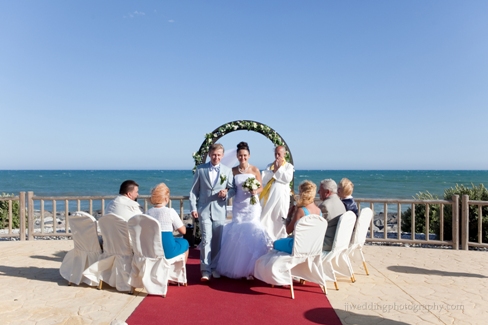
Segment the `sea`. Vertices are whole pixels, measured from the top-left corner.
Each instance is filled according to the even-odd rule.
[[[17,195],[22,191],[33,191],[34,196],[41,197],[72,196],[110,196],[115,197],[118,193],[120,185],[124,180],[131,179],[139,183],[139,195],[149,195],[152,188],[159,183],[164,182],[170,189],[170,196],[188,196],[193,180],[193,170],[0,170],[0,194]],[[319,185],[321,180],[330,178],[338,182],[345,177],[349,178],[354,184],[353,196],[357,199],[413,199],[418,192],[428,192],[442,200],[445,190],[458,184],[467,186],[483,184],[488,187],[488,170],[296,170],[294,174],[294,187],[296,193],[299,184],[305,180],[310,180]],[[92,208],[98,213],[102,208],[103,200],[94,200]],[[64,200],[56,200],[56,211],[64,211],[66,207]],[[89,211],[89,200],[80,200],[80,210]],[[53,200],[44,200],[44,207],[46,211],[52,211]],[[69,211],[77,211],[77,200],[69,200]],[[377,215],[384,210],[382,204],[374,203],[374,210]],[[183,212],[187,215],[190,211],[189,201],[185,200],[183,204]],[[41,210],[41,200],[34,200],[34,210]],[[172,201],[172,206],[178,210],[179,201]],[[402,205],[402,211],[408,208],[408,205]],[[387,211],[392,211],[396,209],[394,205]]]
[[[139,185],[139,193],[143,195],[149,195],[152,188],[159,183],[164,182],[170,189],[172,196],[188,196],[193,180],[193,170],[0,170],[0,193],[13,194],[17,195],[21,191],[33,191],[35,196],[98,196],[117,195],[120,185],[124,180],[131,179],[136,181]],[[338,182],[345,177],[349,178],[354,184],[354,191],[353,196],[357,198],[376,198],[409,199],[414,198],[417,193],[427,191],[443,199],[444,190],[458,184],[467,186],[483,184],[488,187],[488,170],[296,170],[294,174],[294,186],[295,190],[302,181],[311,180],[318,185],[321,180],[330,178]]]

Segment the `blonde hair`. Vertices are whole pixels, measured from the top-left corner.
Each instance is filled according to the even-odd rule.
[[[314,202],[317,190],[317,188],[316,184],[309,180],[306,180],[299,184],[299,193],[296,197],[297,206],[305,206],[313,202]]]
[[[344,197],[351,196],[353,192],[354,186],[352,182],[347,178],[342,178],[339,184],[339,188],[341,188],[342,192],[342,194]]]
[[[165,183],[161,183],[157,185],[151,190],[151,196],[150,200],[151,204],[156,205],[161,204],[165,204],[169,202],[170,192],[169,188],[168,187]]]
[[[225,151],[225,150],[222,144],[218,143],[215,143],[211,145],[208,152],[211,154],[213,151],[221,149],[224,153]]]

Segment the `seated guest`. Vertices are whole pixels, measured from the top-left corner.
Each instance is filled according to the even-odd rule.
[[[150,200],[154,207],[146,211],[148,215],[156,219],[160,224],[162,239],[162,245],[166,259],[170,259],[179,255],[185,253],[185,261],[188,257],[189,242],[183,238],[175,238],[172,231],[176,230],[183,235],[186,233],[186,228],[176,211],[172,208],[165,207],[169,203],[170,193],[170,189],[163,183],[159,183],[151,192],[151,196]]]
[[[317,190],[316,184],[308,180],[304,180],[299,186],[299,194],[296,198],[296,204],[290,208],[286,222],[286,230],[288,234],[293,233],[296,222],[303,217],[310,214],[322,215],[320,208],[316,206],[314,202]],[[294,239],[293,237],[289,237],[276,240],[273,245],[274,249],[291,254],[293,246]]]
[[[105,210],[105,214],[112,213],[117,215],[121,217],[126,220],[137,214],[142,213],[142,208],[137,202],[139,185],[135,181],[131,180],[127,180],[122,183],[120,187],[119,194],[116,198],[108,203]]]
[[[324,240],[323,251],[331,251],[334,240],[338,222],[341,215],[346,212],[344,205],[337,194],[337,185],[335,181],[331,179],[326,179],[321,181],[319,189],[319,196],[322,201],[319,205],[320,210],[321,209],[323,217],[328,221],[328,224]]]
[[[338,190],[337,192],[346,209],[346,211],[353,211],[356,215],[357,218],[358,216],[358,207],[352,195],[354,186],[352,182],[348,179],[347,178],[343,178],[338,185]]]

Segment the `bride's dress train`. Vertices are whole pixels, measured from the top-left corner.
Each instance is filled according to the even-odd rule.
[[[221,247],[218,258],[217,271],[222,275],[232,278],[241,278],[253,275],[255,262],[260,257],[268,252],[272,247],[272,242],[266,231],[260,221],[261,208],[259,201],[253,205],[250,204],[250,193],[243,190],[242,183],[249,177],[254,177],[254,174],[237,174],[234,179],[236,187],[236,194],[233,200],[233,215],[232,222],[228,224],[224,227]]]

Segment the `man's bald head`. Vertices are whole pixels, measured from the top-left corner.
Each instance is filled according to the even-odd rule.
[[[278,145],[275,149],[275,154],[279,152],[284,153],[282,154],[286,153],[286,150],[284,146],[279,145],[279,147]]]

